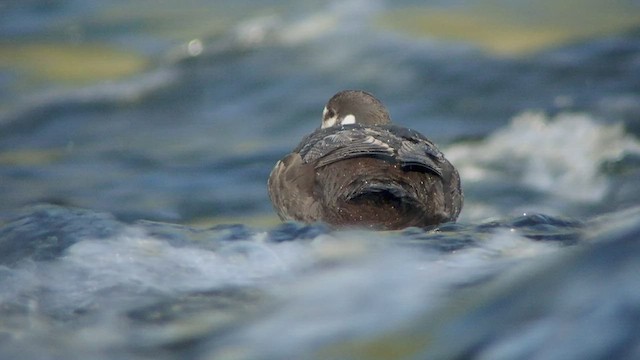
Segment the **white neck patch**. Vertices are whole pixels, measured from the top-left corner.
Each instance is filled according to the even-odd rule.
[[[324,119],[328,111],[326,107],[325,107],[323,111],[323,119],[322,123],[321,128],[326,128],[331,127],[335,125],[337,120],[337,115],[332,116],[334,117]]]
[[[331,127],[335,125],[337,120],[337,116],[334,116],[334,117],[326,119],[322,122],[321,128],[326,128]]]

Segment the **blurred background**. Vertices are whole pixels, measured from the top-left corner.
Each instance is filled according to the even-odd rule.
[[[640,3],[636,0],[446,0],[414,1],[222,0],[0,0],[0,359],[382,359],[639,359],[640,276]],[[267,197],[266,182],[273,165],[320,124],[323,106],[333,94],[342,89],[365,89],[384,101],[396,123],[418,130],[433,140],[460,171],[466,201],[458,222],[429,230],[411,228],[396,232],[332,231],[322,225],[280,224]]]
[[[416,129],[435,141],[461,172],[466,198],[461,220],[469,222],[536,211],[554,215],[590,216],[640,203],[640,4],[636,1],[583,0],[379,1],[272,1],[46,0],[3,0],[0,6],[0,220],[9,218],[23,205],[46,202],[110,212],[125,221],[144,219],[203,225],[234,222],[260,226],[278,223],[266,194],[266,181],[272,166],[320,123],[321,110],[330,96],[341,89],[366,89],[386,103],[395,122]]]

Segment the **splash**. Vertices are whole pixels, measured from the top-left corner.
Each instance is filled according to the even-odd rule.
[[[526,112],[514,118],[508,126],[499,130],[480,143],[472,144],[460,144],[447,150],[447,155],[460,170],[462,179],[469,183],[507,179],[511,179],[528,188],[568,200],[582,202],[600,202],[606,195],[610,186],[607,176],[600,171],[606,162],[619,160],[626,154],[640,154],[640,143],[625,132],[622,124],[607,125],[599,123],[587,114],[561,114],[551,119],[541,113]]]

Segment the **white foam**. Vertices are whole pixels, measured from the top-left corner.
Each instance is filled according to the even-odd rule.
[[[508,126],[497,131],[480,143],[455,145],[446,150],[446,155],[459,169],[463,181],[467,183],[489,181],[501,178],[511,178],[530,188],[572,201],[593,202],[602,200],[609,188],[609,182],[606,176],[599,171],[603,163],[621,158],[626,153],[640,154],[640,143],[625,132],[622,124],[611,125],[599,123],[587,114],[561,114],[551,119],[540,113],[534,112],[526,112],[514,118]]]
[[[46,298],[37,299],[39,306],[55,313],[67,314],[79,309],[105,303],[128,307],[144,299],[153,300],[153,295],[173,294],[214,289],[227,286],[259,286],[265,281],[294,273],[297,268],[305,265],[307,256],[303,250],[305,246],[299,242],[269,243],[264,241],[265,233],[258,234],[248,239],[222,243],[213,250],[202,248],[195,245],[176,247],[163,240],[154,239],[133,226],[122,235],[109,239],[99,240],[87,239],[72,245],[61,259],[50,262],[25,263],[15,269],[3,269],[7,274],[0,279],[0,287],[8,290],[0,296],[0,303],[8,302],[19,303],[22,296],[31,297],[43,289],[47,294]]]
[[[529,266],[537,266],[535,261],[526,260],[547,258],[558,250],[557,244],[536,242],[522,237],[515,231],[499,231],[488,238],[481,246],[464,249],[448,254],[437,254],[392,246],[372,247],[372,239],[358,239],[356,234],[350,234],[343,239],[341,234],[335,234],[333,239],[325,236],[323,244],[316,244],[315,248],[346,246],[351,258],[314,272],[305,273],[287,286],[280,288],[284,306],[234,336],[231,348],[236,349],[240,343],[246,352],[243,358],[252,358],[258,353],[268,358],[285,358],[297,349],[307,349],[340,336],[363,336],[388,329],[410,320],[445,303],[451,289],[519,265],[522,272]],[[272,337],[282,328],[288,329],[287,337]]]

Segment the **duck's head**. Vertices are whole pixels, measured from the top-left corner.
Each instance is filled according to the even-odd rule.
[[[390,115],[382,103],[371,94],[367,92],[359,90],[345,90],[336,94],[329,100],[324,109],[321,128],[351,124],[376,125],[391,124]]]

